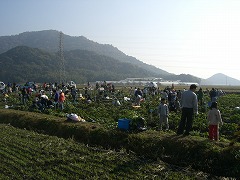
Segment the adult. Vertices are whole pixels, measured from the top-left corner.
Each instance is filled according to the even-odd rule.
[[[54,105],[56,110],[59,106],[58,102],[59,104],[59,96],[60,96],[59,92],[55,89],[53,91],[54,96],[53,94]]]
[[[141,90],[139,89],[141,88],[137,88],[137,89],[134,94],[135,96],[135,104],[136,106],[140,106],[140,102],[143,94]]]
[[[166,89],[162,91],[164,92],[161,93],[161,98],[162,98],[166,100],[168,100],[168,93]]]
[[[201,87],[197,93],[198,103],[199,101],[200,105],[203,105],[203,96],[204,96],[202,88]]]
[[[26,104],[27,96],[28,96],[27,91],[27,90],[24,86],[21,91],[22,103],[24,106]]]
[[[217,92],[215,88],[212,88],[212,89],[209,93],[211,101],[212,102],[216,102],[217,100]]]
[[[194,113],[198,114],[198,103],[197,96],[195,93],[197,87],[195,84],[191,84],[189,90],[183,92],[181,98],[181,104],[182,110],[181,119],[178,127],[177,134],[180,135],[180,134],[189,135],[189,133],[192,127],[194,117]],[[185,133],[184,131],[185,129]]]
[[[73,102],[75,103],[77,94],[77,91],[75,87],[72,87],[71,90],[71,94]]]
[[[63,110],[64,109],[64,105],[63,104],[65,100],[65,95],[63,91],[61,89],[59,95],[59,99],[58,103],[59,101],[59,106],[60,110]]]

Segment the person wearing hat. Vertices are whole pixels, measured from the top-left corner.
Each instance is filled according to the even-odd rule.
[[[191,132],[194,116],[194,114],[198,114],[198,104],[197,95],[195,94],[196,88],[197,90],[197,85],[193,84],[191,84],[189,90],[183,92],[181,98],[181,106],[182,110],[181,119],[178,127],[177,134],[179,135],[183,134],[185,135],[189,135],[190,130]],[[185,133],[184,131],[185,129]]]

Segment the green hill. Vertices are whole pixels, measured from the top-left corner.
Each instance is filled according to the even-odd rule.
[[[31,81],[42,82],[42,80],[48,81],[53,79],[58,76],[56,75],[57,71],[54,70],[57,60],[55,55],[35,48],[35,49],[24,46],[20,46],[12,49],[6,52],[7,53],[0,54],[0,77],[1,81],[10,82],[22,82]]]
[[[140,61],[133,57],[127,55],[111,45],[104,44],[100,44],[96,42],[89,40],[82,36],[78,36],[78,37],[66,35],[64,33],[63,37],[64,49],[66,51],[79,49],[84,50],[92,51],[100,55],[103,55],[111,57],[120,61],[130,63],[135,65],[146,70],[159,75],[170,75],[171,73],[147,64]],[[25,46],[42,49],[46,51],[53,52],[57,52],[58,50],[60,32],[55,30],[46,30],[42,31],[30,32],[25,32],[18,35],[6,36],[0,36],[0,53],[5,52],[17,46]]]
[[[98,43],[81,36],[76,37],[63,34],[64,55],[66,60],[67,79],[71,79],[77,82],[82,82],[100,80],[120,80],[129,77],[140,77],[140,78],[148,76],[162,78],[166,80],[177,80],[193,82],[201,82],[200,78],[185,74],[177,75],[168,72],[151,65],[149,65],[131,56],[125,54],[112,45]],[[39,82],[46,81],[59,81],[58,63],[56,55],[59,49],[59,42],[60,32],[55,30],[43,30],[45,31],[25,32],[17,35],[7,36],[0,36],[0,53],[2,53],[0,60],[5,63],[1,65],[1,69],[0,76],[1,80],[21,82],[32,79]],[[18,46],[23,46],[33,48],[37,48],[39,52],[31,53],[28,55],[29,51],[33,51],[33,49],[26,52],[20,52],[24,50],[17,48],[18,54],[12,55],[11,54],[17,53],[15,48]],[[40,73],[42,77],[38,77]],[[25,73],[20,74],[21,71]],[[95,67],[99,64],[98,68]]]
[[[24,82],[28,81],[45,82],[54,82],[59,80],[59,71],[60,67],[59,62],[59,58],[56,53],[51,53],[35,48],[31,48],[24,46],[18,46],[4,53],[0,54],[0,77],[1,81],[10,82]],[[140,68],[135,65],[128,63],[121,62],[113,58],[98,54],[94,52],[83,50],[74,50],[72,51],[66,51],[64,55],[65,55],[65,62],[66,78],[69,80],[73,80],[79,83],[90,81],[116,80],[120,80],[129,77],[137,77],[152,76],[156,75],[144,69]]]

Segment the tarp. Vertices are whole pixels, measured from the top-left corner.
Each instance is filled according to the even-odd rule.
[[[41,98],[46,99],[48,99],[48,96],[46,95],[41,95]]]
[[[4,90],[5,88],[5,84],[2,82],[0,82],[0,90]]]
[[[148,85],[148,87],[153,87],[157,88],[158,86],[156,82],[150,82]]]
[[[78,114],[70,113],[72,114],[67,114],[67,118],[70,120],[77,122],[79,121],[84,122],[86,121],[77,115]]]
[[[79,121],[79,119],[77,115],[78,114],[71,114],[73,113],[69,114],[68,113],[67,117],[72,120],[77,121]]]

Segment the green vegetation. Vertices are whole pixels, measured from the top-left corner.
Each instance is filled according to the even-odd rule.
[[[29,107],[31,104],[31,98],[27,105],[21,105],[17,94],[11,94],[7,99],[7,105],[15,105],[10,109],[0,109],[0,123],[10,124],[15,127],[24,128],[38,132],[65,138],[66,139],[70,138],[75,141],[86,144],[92,147],[97,147],[101,149],[109,149],[129,153],[134,152],[135,155],[144,161],[153,162],[160,160],[173,165],[183,167],[189,167],[217,176],[236,177],[240,176],[239,166],[240,158],[240,146],[236,139],[239,123],[239,111],[235,107],[240,104],[240,95],[236,94],[229,94],[222,96],[218,99],[219,104],[219,108],[222,113],[224,124],[221,128],[220,133],[220,142],[212,142],[207,139],[207,128],[206,113],[208,109],[205,105],[199,108],[200,113],[195,119],[193,129],[190,136],[177,136],[175,133],[180,117],[180,113],[171,112],[169,119],[171,132],[162,132],[156,131],[158,117],[156,110],[159,103],[159,96],[148,96],[146,101],[142,101],[141,108],[133,108],[131,102],[121,100],[121,106],[113,106],[112,100],[100,99],[90,104],[86,103],[84,99],[78,99],[77,103],[72,103],[71,96],[67,96],[67,100],[63,111],[51,109],[47,109],[42,112],[36,109],[29,113]],[[138,117],[143,117],[146,123],[148,130],[143,132],[135,131],[124,132],[117,129],[117,123],[118,119],[123,118],[133,119]],[[76,113],[88,122],[82,123],[75,123],[65,122],[66,118],[66,113]],[[128,93],[128,89],[122,89],[120,94],[117,92],[114,96],[120,100]],[[205,103],[210,99],[205,95]]]
[[[49,52],[34,48],[30,48],[25,46],[18,46],[0,55],[0,59],[1,65],[0,70],[0,80],[7,82],[25,82],[29,81],[42,82],[58,82],[59,78],[59,57],[54,53],[49,53]],[[65,69],[66,71],[66,78],[73,80],[79,83],[84,82],[90,81],[105,80],[120,80],[129,77],[154,76],[153,74],[139,67],[133,65],[129,63],[124,63],[112,58],[94,53],[89,51],[83,50],[75,50],[71,51],[65,52],[64,56],[66,63]]]
[[[63,111],[51,109],[46,109],[43,113],[60,117],[66,117],[66,113],[76,113],[89,122],[95,121],[95,124],[99,124],[107,129],[113,129],[117,128],[118,119],[124,118],[133,119],[137,117],[142,117],[145,119],[148,129],[152,129],[155,130],[158,124],[158,119],[157,108],[159,104],[160,95],[154,96],[148,96],[146,101],[141,103],[141,108],[132,108],[132,101],[124,101],[123,97],[129,95],[127,88],[120,89],[114,95],[108,94],[112,97],[119,99],[121,106],[114,106],[112,102],[114,99],[105,100],[99,99],[95,102],[89,104],[83,99],[78,99],[77,103],[72,103],[71,95],[67,95],[67,100],[65,103],[65,107]],[[240,106],[240,94],[226,94],[228,95],[221,96],[218,100],[218,106],[221,112],[224,123],[220,130],[220,137],[222,140],[227,139],[231,140],[234,136],[234,134],[238,129],[240,121],[240,110],[234,108]],[[203,104],[205,105],[199,107],[199,114],[195,118],[193,126],[193,130],[192,134],[197,135],[203,137],[207,137],[208,126],[206,118],[206,114],[208,110],[207,104]],[[33,100],[35,95],[33,94],[28,102],[25,106],[20,104],[20,102],[18,94],[13,94],[8,97],[8,105],[13,105],[12,109],[22,110],[25,111],[29,111],[29,106],[31,106]],[[176,132],[177,127],[180,120],[180,113],[171,112],[169,117],[169,121],[170,129]],[[96,93],[93,89],[90,93],[92,97],[96,96],[97,91]],[[204,96],[205,102],[209,102],[209,97],[206,95]],[[37,112],[41,112],[39,110],[35,109],[31,111]]]
[[[97,147],[91,147],[76,143],[74,140],[70,139],[65,140],[65,139],[39,134],[35,132],[13,128],[12,126],[0,124],[0,154],[1,158],[0,167],[0,179],[185,179],[206,179],[208,178],[221,179],[199,171],[193,170],[189,167],[181,167],[165,163],[159,160],[155,161],[140,157],[138,157],[134,152],[128,152],[123,149],[116,151],[109,149],[105,150]]]
[[[113,94],[109,93],[110,99],[100,98],[95,90],[89,92],[92,98],[96,98],[93,103],[88,103],[82,98],[73,103],[69,93],[63,111],[52,109],[39,110],[30,107],[35,96],[35,93],[30,97],[26,105],[21,105],[18,93],[13,93],[6,97],[1,96],[0,106],[9,105],[10,109],[0,109],[0,179],[200,179],[221,179],[221,176],[236,178],[240,178],[240,149],[239,138],[240,110],[234,107],[240,106],[240,94],[230,94],[231,90],[227,87],[230,93],[217,99],[224,123],[220,130],[220,142],[212,142],[207,139],[208,125],[206,119],[206,114],[208,110],[207,104],[209,97],[205,94],[204,100],[206,104],[199,107],[199,114],[195,119],[191,136],[179,136],[175,134],[180,118],[180,113],[171,112],[169,117],[170,131],[166,132],[156,131],[159,119],[156,111],[160,95],[152,96],[147,96],[145,101],[141,102],[141,108],[134,108],[131,101],[124,101],[122,97],[129,96],[129,89],[121,87]],[[81,37],[72,37],[64,35],[65,50],[64,55],[66,63],[67,78],[79,83],[83,82],[101,80],[120,80],[129,77],[139,77],[154,76],[166,79],[199,82],[199,78],[188,75],[173,75],[162,70],[143,63],[132,57],[126,55],[110,45],[101,45]],[[23,33],[17,36],[5,37],[0,37],[0,77],[1,81],[18,82],[34,81],[39,82],[54,82],[59,80],[59,59],[56,55],[59,31],[43,31],[39,32]],[[128,131],[120,131],[117,127],[120,118],[132,119],[131,124],[135,128]],[[65,121],[67,113],[75,113],[85,119],[85,123],[73,123]],[[136,129],[140,121],[146,125],[148,131],[140,131]],[[113,101],[119,99],[121,106],[113,106]]]
[[[100,44],[92,41],[82,36],[78,37],[74,37],[70,36],[63,34],[64,51],[80,50],[84,50],[94,52],[100,55],[107,56],[125,63],[130,63],[143,69],[145,69],[150,72],[155,74],[170,75],[170,73],[150,65],[144,63],[140,61],[133,57],[127,55],[111,45],[104,44]],[[0,36],[0,53],[5,52],[17,46],[28,46],[28,47],[41,49],[48,52],[55,53],[59,51],[59,31],[53,30],[44,30],[46,31],[28,32],[22,33],[18,35],[14,36]]]
[[[63,34],[64,52],[67,79],[72,80],[78,83],[83,83],[88,81],[115,80],[120,80],[131,77],[160,77],[169,80],[179,80],[191,82],[200,82],[200,78],[189,75],[175,75],[153,66],[142,62],[133,57],[127,55],[111,45],[101,44],[91,41],[84,37],[74,37]],[[28,81],[43,82],[59,82],[59,58],[55,55],[59,50],[59,32],[54,30],[45,30],[47,31],[27,32],[12,36],[4,36],[0,37],[0,80],[6,82],[24,82]]]

